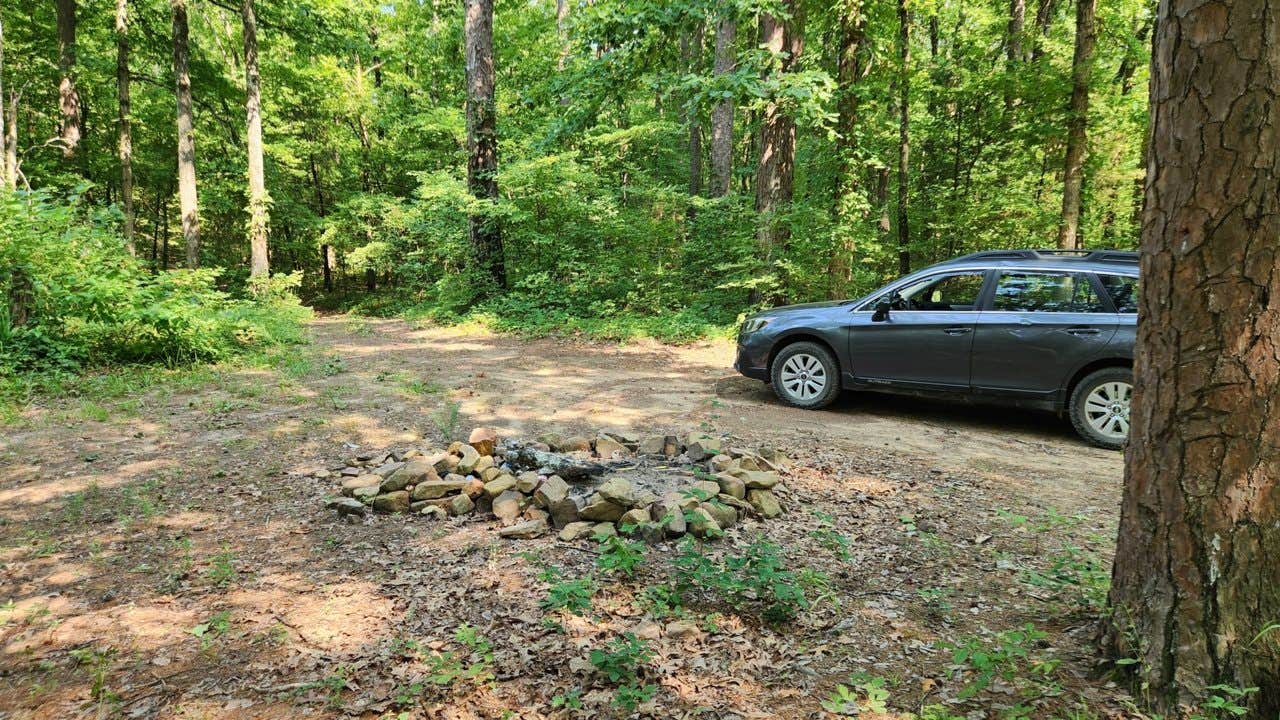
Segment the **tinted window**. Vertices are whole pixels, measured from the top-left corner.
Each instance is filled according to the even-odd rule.
[[[1099,274],[1098,277],[1116,307],[1118,313],[1137,313],[1139,294],[1138,279],[1135,277],[1103,274]]]
[[[1107,311],[1092,285],[1087,275],[1071,273],[1002,273],[997,285],[992,309],[999,311],[1032,312],[1059,312],[1094,313]]]
[[[929,277],[898,291],[897,297],[889,299],[895,310],[941,311],[974,311],[983,286],[985,272],[973,272]]]

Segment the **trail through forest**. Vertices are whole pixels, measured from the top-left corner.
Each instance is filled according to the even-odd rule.
[[[272,369],[217,368],[150,389],[33,405],[0,437],[0,581],[12,603],[0,609],[0,715],[57,719],[108,710],[129,717],[273,717],[359,715],[489,717],[511,708],[521,717],[585,717],[607,712],[611,689],[592,669],[588,653],[624,631],[646,638],[655,654],[641,672],[657,689],[661,717],[707,707],[718,715],[808,717],[850,674],[887,678],[892,707],[914,710],[940,702],[957,715],[1027,704],[1058,712],[1083,700],[1094,709],[1120,707],[1120,691],[1093,677],[1092,615],[1104,591],[1122,476],[1122,456],[1085,446],[1055,417],[1014,410],[952,406],[913,400],[851,395],[821,414],[783,408],[763,385],[734,375],[730,343],[593,345],[341,316],[315,321],[312,344],[290,350]],[[347,525],[321,506],[331,487],[306,475],[363,449],[440,445],[480,424],[528,438],[547,431],[711,432],[785,450],[797,462],[786,500],[788,522],[740,526],[708,552],[725,553],[759,533],[778,544],[791,569],[823,573],[808,589],[814,605],[788,626],[774,627],[724,606],[668,617],[647,604],[641,588],[661,584],[675,549],[654,547],[642,572],[630,582],[599,582],[590,617],[556,614],[538,605],[548,592],[547,566],[585,574],[595,554],[551,537],[528,541],[498,540],[492,522],[389,517]],[[976,673],[954,662],[947,644],[1002,642],[1027,622],[1047,636],[1027,642],[1028,657],[1061,661],[1043,677],[996,681],[963,698]],[[423,659],[436,650],[485,667],[494,680],[421,684]],[[474,628],[489,647],[462,641],[458,627]],[[556,696],[574,698],[584,710],[552,708]]]

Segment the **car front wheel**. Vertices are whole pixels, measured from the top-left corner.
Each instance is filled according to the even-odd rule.
[[[1130,409],[1133,393],[1133,375],[1131,369],[1115,367],[1100,370],[1089,374],[1076,385],[1070,400],[1070,412],[1072,423],[1077,431],[1084,439],[1097,446],[1110,449],[1119,449],[1123,447],[1128,437],[1130,426]]]
[[[829,350],[813,342],[797,342],[784,348],[773,361],[771,368],[772,386],[778,397],[786,404],[805,409],[819,409],[830,405],[840,393],[840,380],[838,364]]]

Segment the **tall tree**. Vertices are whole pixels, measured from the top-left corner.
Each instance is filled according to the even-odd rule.
[[[734,138],[734,101],[732,97],[719,100],[712,110],[711,177],[710,188],[712,197],[721,197],[729,193],[732,179],[732,162]],[[736,19],[735,8],[731,0],[718,0],[717,5],[718,15],[715,34],[714,73],[717,79],[722,80],[736,71]]]
[[[263,155],[263,137],[261,113],[260,79],[258,61],[257,23],[252,0],[242,0],[241,10],[243,34],[246,80],[247,150],[248,157],[249,219],[248,231],[251,253],[250,278],[266,278],[269,274],[268,243],[268,199],[265,187]]]
[[[492,30],[493,16],[493,0],[464,0],[464,56],[466,79],[466,112],[468,147],[468,185],[473,196],[492,204],[498,197],[497,171],[498,167],[496,128],[495,85]],[[480,267],[499,289],[507,285],[501,232],[496,219],[490,213],[478,212],[471,215],[469,222],[469,236]]]
[[[176,88],[176,107],[178,184],[181,224],[185,243],[187,267],[193,269],[199,267],[200,255],[200,236],[195,159],[195,149],[191,82],[189,72],[189,44],[186,0],[171,0],[173,59]]]
[[[1064,181],[1062,213],[1058,236],[1058,247],[1066,249],[1079,248],[1081,244],[1079,233],[1083,179],[1083,167],[1087,141],[1087,127],[1089,104],[1089,84],[1092,71],[1095,42],[1095,0],[1077,0],[1076,33],[1072,69],[1072,93],[1069,112],[1067,142],[1064,166]]]
[[[1023,38],[1025,22],[1026,6],[1025,0],[1010,0],[1010,15],[1007,29],[1006,50],[1008,63],[1011,67],[1023,59]]]
[[[757,231],[757,250],[761,261],[771,263],[777,250],[789,241],[790,229],[775,216],[791,203],[793,192],[796,130],[794,118],[777,98],[766,104],[761,122],[755,208],[762,218]],[[761,14],[759,20],[760,45],[773,56],[771,71],[775,78],[792,71],[798,63],[803,47],[803,25],[799,0],[785,0],[781,7],[785,15]],[[753,300],[763,299],[757,293]]]
[[[1280,56],[1273,9],[1265,0],[1224,0],[1211,4],[1165,2],[1159,8],[1152,61],[1150,159],[1141,249],[1142,285],[1135,370],[1136,392],[1111,593],[1111,647],[1120,657],[1137,659],[1133,667],[1162,710],[1202,700],[1212,684],[1260,688],[1251,699],[1255,718],[1273,718],[1280,714],[1280,630],[1265,628],[1280,619],[1280,386],[1280,268],[1275,241],[1280,234],[1280,147],[1273,140],[1280,131],[1280,106],[1275,101]]]
[[[897,7],[898,29],[898,65],[896,77],[899,139],[898,146],[897,209],[897,229],[899,274],[907,274],[910,270],[909,194],[910,142],[910,17],[905,0],[898,0]]]
[[[688,130],[688,148],[689,176],[688,191],[691,198],[702,195],[703,179],[703,140],[702,127],[697,105],[691,98],[686,107],[686,122]],[[699,21],[690,32],[681,38],[682,53],[689,72],[694,73],[700,72],[702,61],[704,25]],[[692,204],[689,211],[693,212]]]
[[[116,0],[115,30],[117,49],[118,138],[118,154],[121,170],[121,205],[124,216],[124,225],[123,229],[125,246],[131,254],[135,254],[134,236],[135,232],[134,196],[133,182],[130,81],[129,58],[130,48],[128,34],[128,0]]]
[[[839,166],[836,187],[835,211],[836,229],[839,241],[828,262],[829,296],[833,299],[840,299],[846,296],[852,276],[852,259],[855,251],[853,223],[859,207],[866,204],[856,197],[859,172],[856,156],[856,133],[858,122],[859,97],[856,85],[862,75],[861,48],[866,36],[866,17],[861,0],[844,0],[840,7],[839,41],[837,59],[837,128],[836,153]]]
[[[7,134],[6,115],[4,107],[4,84],[3,79],[5,70],[4,57],[4,43],[3,20],[0,16],[0,185],[6,188],[10,187],[9,178],[10,170],[8,161],[7,152],[3,152],[5,149]]]
[[[61,117],[60,138],[64,156],[70,158],[75,156],[82,136],[83,124],[81,101],[76,82],[77,45],[76,40],[77,21],[76,12],[76,0],[56,0],[56,22],[58,38],[59,60],[59,94]]]

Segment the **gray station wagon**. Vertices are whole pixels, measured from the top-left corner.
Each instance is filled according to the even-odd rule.
[[[1128,436],[1138,292],[1138,254],[1114,251],[1001,250],[976,253],[922,269],[859,299],[779,307],[750,316],[739,330],[736,369],[746,376],[770,383],[783,403],[814,410],[831,404],[843,389],[915,394],[1019,405],[1067,414],[1081,437],[1101,447],[1120,448]]]

